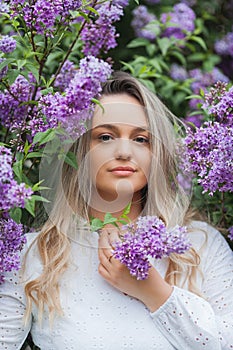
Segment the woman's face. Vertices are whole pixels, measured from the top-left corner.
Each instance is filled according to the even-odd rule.
[[[136,199],[140,199],[141,191],[147,183],[150,170],[151,157],[150,144],[150,135],[148,129],[148,124],[144,109],[135,98],[126,94],[116,94],[118,95],[103,96],[100,101],[103,106],[104,110],[98,106],[94,114],[91,133],[90,153],[89,154],[92,184],[97,191],[96,192],[100,198],[110,202],[122,197],[127,197],[131,200]]]

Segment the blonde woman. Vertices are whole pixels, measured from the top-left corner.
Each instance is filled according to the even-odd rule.
[[[127,349],[150,350],[154,349],[179,350],[225,350],[233,348],[233,295],[232,290],[233,268],[233,255],[224,238],[213,228],[202,222],[193,220],[189,211],[187,197],[177,183],[177,167],[175,153],[177,137],[174,133],[174,125],[177,121],[153,93],[148,91],[139,81],[125,73],[117,73],[104,85],[100,100],[102,107],[96,107],[89,131],[74,143],[73,150],[77,155],[79,167],[78,171],[66,164],[62,167],[61,179],[53,210],[39,233],[28,234],[28,244],[21,257],[25,260],[24,270],[18,273],[9,273],[4,284],[0,286],[0,349],[20,349],[30,331],[34,342],[41,350],[90,350],[95,349],[114,350]],[[178,225],[187,225],[192,248],[182,255],[174,254],[160,260],[151,259],[148,279],[138,280],[129,273],[128,269],[112,256],[113,242],[120,239],[121,230],[109,225],[100,232],[92,232],[86,228],[92,216],[103,220],[106,211],[119,218],[129,201],[131,205],[129,216],[131,222],[144,215],[155,215],[162,219],[168,228]]]

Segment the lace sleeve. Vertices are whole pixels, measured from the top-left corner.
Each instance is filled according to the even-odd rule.
[[[204,276],[202,291],[204,298],[199,297],[189,291],[175,287],[173,292],[169,299],[155,312],[151,314],[153,321],[174,347],[180,350],[214,350],[228,350],[233,349],[233,319],[232,315],[233,305],[233,295],[232,291],[233,273],[233,254],[224,238],[215,229],[209,228],[211,238],[202,256],[202,265]]]

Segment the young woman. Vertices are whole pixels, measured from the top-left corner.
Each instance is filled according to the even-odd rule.
[[[79,171],[64,163],[60,185],[54,207],[40,233],[29,234],[25,257],[25,269],[19,273],[9,273],[4,284],[0,286],[0,349],[20,349],[30,331],[35,344],[43,350],[88,350],[95,349],[114,350],[125,349],[208,350],[233,349],[233,295],[232,291],[233,269],[233,253],[219,232],[205,223],[193,220],[188,209],[187,197],[177,183],[177,168],[175,152],[177,138],[173,131],[176,120],[155,95],[148,91],[139,81],[125,73],[118,73],[104,85],[100,101],[103,107],[96,107],[89,131],[74,144],[73,150],[77,155]],[[121,239],[121,230],[109,225],[100,232],[92,232],[87,229],[90,218],[94,217],[103,220],[106,211],[119,218],[129,201],[132,205],[128,217],[133,221],[144,215],[155,215],[162,219],[168,228],[178,225],[187,225],[192,248],[182,255],[174,254],[160,260],[152,259],[148,280],[138,280],[130,275],[128,269],[113,257],[113,243]]]

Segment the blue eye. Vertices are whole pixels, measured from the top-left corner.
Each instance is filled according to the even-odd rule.
[[[108,134],[103,134],[99,136],[98,139],[104,142],[106,142],[112,140],[112,136]]]
[[[138,143],[149,143],[149,139],[145,137],[140,136],[138,137],[137,137],[133,140],[136,141]]]

